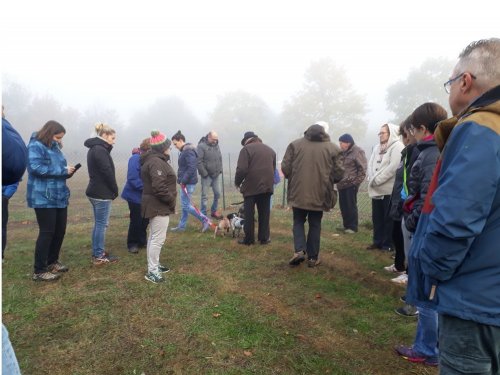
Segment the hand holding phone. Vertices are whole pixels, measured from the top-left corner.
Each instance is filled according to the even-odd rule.
[[[78,163],[74,166],[75,172],[81,167],[81,163]]]

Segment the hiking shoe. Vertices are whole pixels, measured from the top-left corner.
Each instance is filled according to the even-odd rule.
[[[381,248],[377,245],[375,244],[371,244],[365,248],[368,250],[372,250],[379,249]]]
[[[62,276],[58,273],[46,272],[42,273],[34,273],[32,277],[32,280],[35,281],[53,281],[57,280]]]
[[[165,278],[162,277],[159,273],[149,272],[145,275],[145,279],[148,281],[155,283],[155,284],[165,282]]]
[[[405,271],[401,271],[397,270],[397,267],[396,269],[395,264],[392,264],[392,265],[385,267],[384,266],[384,270],[388,272],[401,274],[405,273]]]
[[[211,213],[211,217],[216,219],[218,220],[222,220],[224,217],[219,212],[215,211]]]
[[[292,258],[290,259],[289,264],[291,266],[297,266],[304,261],[305,261],[305,252],[303,251],[298,251],[300,252],[295,252]]]
[[[356,232],[354,230],[350,229],[345,229],[344,232],[346,234],[355,234]]]
[[[406,303],[406,295],[404,295],[400,297],[400,301],[404,303]]]
[[[58,261],[56,261],[48,266],[47,268],[49,272],[54,273],[66,272],[70,269],[69,268]]]
[[[395,309],[395,311],[398,315],[406,317],[418,317],[418,311],[416,307],[408,304],[405,304],[404,306],[397,309]]]
[[[207,220],[203,223],[203,224],[201,232],[203,233],[207,231],[209,228],[211,223]]]
[[[426,357],[426,359],[423,364],[427,366],[437,367],[439,365],[439,361],[437,356],[433,356],[435,357]]]
[[[410,346],[409,346],[400,345],[395,347],[395,352],[402,357],[410,362],[417,363],[422,363],[426,361],[427,357],[413,350],[414,349]]]
[[[136,254],[139,252],[139,248],[137,246],[133,246],[129,248],[128,251],[129,253]]]
[[[390,280],[392,282],[401,285],[406,285],[408,281],[408,276],[405,272],[397,277]]]
[[[92,257],[92,263],[95,265],[101,265],[105,264],[114,263],[118,261],[118,257],[110,255],[111,254],[105,253],[100,257]]]
[[[320,265],[321,262],[320,259],[308,259],[307,264],[309,268],[313,268],[319,265]]]
[[[158,273],[167,273],[171,270],[166,266],[159,265],[158,268]]]
[[[173,232],[184,232],[185,230],[185,228],[181,227],[173,227],[175,228],[171,228],[170,231]]]

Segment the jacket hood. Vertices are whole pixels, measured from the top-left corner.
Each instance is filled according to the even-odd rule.
[[[98,137],[93,137],[95,138],[91,138],[87,139],[84,143],[84,146],[88,148],[91,148],[97,145],[99,145],[103,146],[107,149],[111,150],[114,147],[102,139]]]
[[[315,125],[310,126],[304,133],[304,138],[310,141],[315,142],[327,142],[331,141],[329,136],[325,131],[323,126],[315,124]]]
[[[459,120],[468,116],[479,110],[483,112],[489,112],[500,115],[500,85],[499,85],[485,93],[472,102],[470,106],[465,109],[457,116],[442,121],[438,123],[435,133],[435,137],[438,148],[442,151],[445,145],[447,140],[453,129],[457,124]]]
[[[416,144],[416,148],[420,151],[422,151],[425,149],[432,147],[437,147],[437,145],[435,139],[429,139],[431,140],[421,141]]]
[[[389,130],[389,135],[388,144],[389,146],[395,142],[400,140],[399,133],[399,128],[397,125],[390,123],[385,124],[388,126]]]
[[[189,143],[185,143],[181,151],[182,152],[190,150],[195,150],[196,152],[196,148],[193,144]]]

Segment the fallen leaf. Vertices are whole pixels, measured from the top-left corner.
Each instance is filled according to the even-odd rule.
[[[316,299],[321,299],[322,298],[321,294],[317,293],[315,296]]]
[[[221,314],[219,313],[214,313],[211,315],[215,318],[217,318],[221,316]]]
[[[244,351],[244,355],[248,357],[250,357],[254,354],[250,351]]]

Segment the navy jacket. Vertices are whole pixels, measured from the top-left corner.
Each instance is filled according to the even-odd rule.
[[[127,176],[127,180],[122,192],[121,197],[125,200],[132,203],[139,204],[141,203],[141,198],[143,190],[143,182],[141,178],[141,168],[140,159],[141,155],[138,149],[133,149],[133,155],[129,159],[128,163]]]
[[[2,118],[2,186],[14,184],[20,181],[26,169],[27,157],[28,155],[27,148],[22,138],[19,134],[5,118]]]
[[[197,166],[198,162],[196,147],[190,143],[186,143],[183,147],[180,154],[178,161],[178,172],[177,183],[185,185],[193,185],[197,184],[198,180]]]

